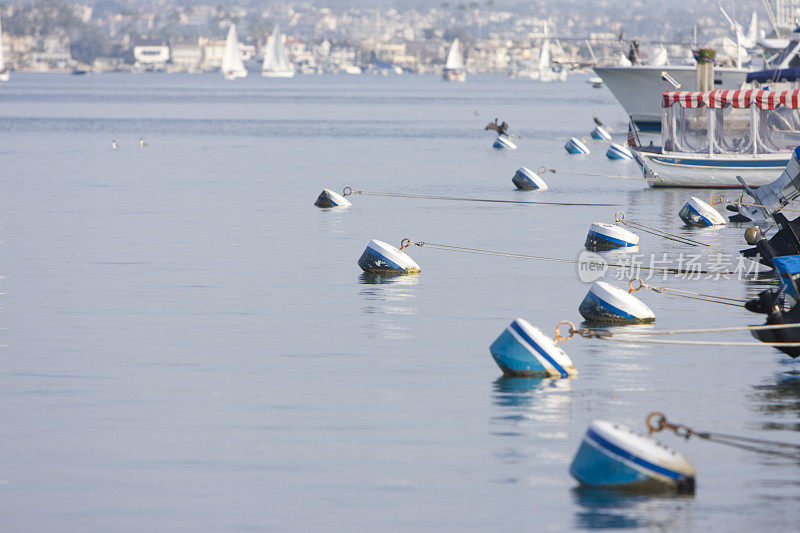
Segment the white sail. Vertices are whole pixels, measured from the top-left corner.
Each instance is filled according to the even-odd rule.
[[[462,70],[465,68],[459,40],[460,39],[456,38],[451,45],[448,55],[446,64],[445,69],[452,70]]]
[[[235,24],[231,24],[226,41],[221,68],[221,72],[226,79],[233,79],[246,77],[247,73],[242,60]]]
[[[9,74],[6,69],[4,54],[2,34],[2,24],[0,21],[0,81],[8,81],[9,77]]]
[[[262,69],[262,75],[270,77],[292,77],[295,71],[293,66],[288,59],[283,41],[283,36],[280,32],[278,25],[275,25],[273,32],[269,37],[267,42]]]

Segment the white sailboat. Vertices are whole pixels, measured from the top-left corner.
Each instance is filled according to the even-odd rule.
[[[552,64],[552,61],[550,47],[550,41],[548,35],[547,23],[545,21],[544,30],[545,37],[540,52],[538,68],[538,79],[543,82],[560,81],[566,81],[566,71],[559,66],[555,68]]]
[[[266,47],[262,70],[262,76],[268,77],[291,78],[294,76],[295,72],[294,66],[289,62],[283,42],[283,35],[280,33],[279,26],[276,24],[271,35],[269,36]]]
[[[221,67],[221,71],[225,79],[232,79],[243,78],[247,76],[247,71],[244,66],[241,55],[235,24],[231,24],[226,40]]]
[[[445,80],[452,81],[464,82],[466,78],[466,72],[459,39],[455,38],[450,47],[445,67],[443,71],[443,76]]]
[[[4,82],[9,81],[10,77],[10,72],[7,68],[5,63],[2,34],[2,25],[0,21],[0,81]]]

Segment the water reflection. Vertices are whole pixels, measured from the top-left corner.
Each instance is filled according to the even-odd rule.
[[[360,294],[364,299],[365,303],[362,308],[365,320],[362,321],[362,327],[368,337],[376,338],[406,339],[411,337],[410,331],[405,322],[399,319],[404,316],[416,315],[418,311],[417,301],[421,285],[421,279],[419,274],[404,275],[379,275],[362,273],[358,279],[361,286]]]
[[[800,375],[796,370],[791,372],[777,375],[774,381],[753,386],[753,391],[751,395],[754,410],[763,415],[764,418],[760,425],[760,429],[774,431],[787,431],[796,432],[800,431],[800,381]]]
[[[572,496],[577,508],[574,517],[574,527],[581,529],[624,529],[639,528],[677,530],[686,530],[688,527],[693,499],[692,495],[668,495],[655,497],[650,495],[632,495],[617,491],[583,487],[578,487],[572,490]]]
[[[530,423],[530,429],[535,431],[538,438],[548,438],[542,430],[541,422],[551,422],[560,423],[568,421],[571,415],[572,393],[571,379],[536,378],[526,378],[502,376],[493,382],[493,403],[501,410],[491,418],[491,424],[500,427],[491,434],[521,435],[526,433],[526,425]]]

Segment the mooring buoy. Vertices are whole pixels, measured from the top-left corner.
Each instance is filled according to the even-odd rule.
[[[512,181],[517,188],[521,190],[547,190],[548,187],[544,180],[536,173],[524,166],[518,169],[512,179]]]
[[[655,492],[672,491],[680,493],[694,493],[696,469],[684,456],[649,436],[644,436],[622,425],[595,419],[588,428],[572,462],[569,471],[572,476],[582,484],[593,487],[613,488],[641,492]]]
[[[358,261],[359,268],[368,273],[379,274],[411,274],[420,272],[420,268],[418,264],[401,250],[385,242],[377,240],[371,240]]]
[[[551,338],[522,318],[516,318],[490,346],[490,351],[496,363],[506,375],[522,377],[547,377],[564,378],[576,375],[577,371],[568,355]]]
[[[352,206],[351,202],[342,195],[335,192],[325,187],[318,197],[314,204],[316,206],[321,208],[344,207]]]
[[[689,201],[680,209],[678,215],[686,225],[696,227],[707,227],[717,225],[725,225],[727,220],[715,209],[707,203],[695,197],[691,197]]]
[[[585,155],[590,153],[589,148],[580,140],[572,136],[565,144],[565,149],[568,153],[573,154],[581,154]]]
[[[603,126],[597,125],[590,134],[591,137],[596,140],[611,140],[612,138],[610,134]]]
[[[496,138],[493,144],[493,148],[498,149],[504,149],[513,150],[517,149],[517,145],[505,134],[499,134]]]
[[[632,153],[629,148],[623,145],[615,143],[612,143],[609,147],[605,154],[608,159],[615,160],[631,160],[634,158]]]
[[[585,247],[591,251],[600,251],[609,250],[617,248],[625,248],[638,246],[639,241],[639,237],[634,233],[617,225],[599,222],[594,222],[590,226],[585,243]]]
[[[630,284],[630,290],[626,291],[604,281],[597,281],[593,284],[579,307],[579,313],[588,321],[610,323],[650,323],[655,321],[655,315],[651,309],[631,293],[642,287],[640,280],[638,288],[634,289],[634,282],[639,280],[633,280]]]

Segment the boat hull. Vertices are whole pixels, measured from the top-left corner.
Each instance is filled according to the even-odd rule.
[[[443,72],[443,79],[447,81],[462,82],[466,81],[466,71],[464,70],[445,69]]]
[[[640,130],[646,132],[657,132],[661,130],[662,104],[662,95],[665,90],[674,90],[661,80],[661,72],[666,72],[682,85],[679,90],[696,91],[696,70],[694,66],[636,66],[617,66],[595,67],[594,71],[603,81]],[[717,68],[714,72],[714,89],[737,89],[745,80],[748,71],[744,69],[726,68]]]
[[[264,77],[273,78],[294,78],[295,72],[293,71],[262,71],[261,75]]]
[[[642,169],[644,177],[651,187],[718,188],[742,189],[737,177],[741,175],[749,187],[758,187],[770,183],[778,177],[790,159],[791,152],[771,155],[767,157],[755,156],[744,158],[712,158],[696,154],[674,154],[668,155],[632,150],[636,161]]]

